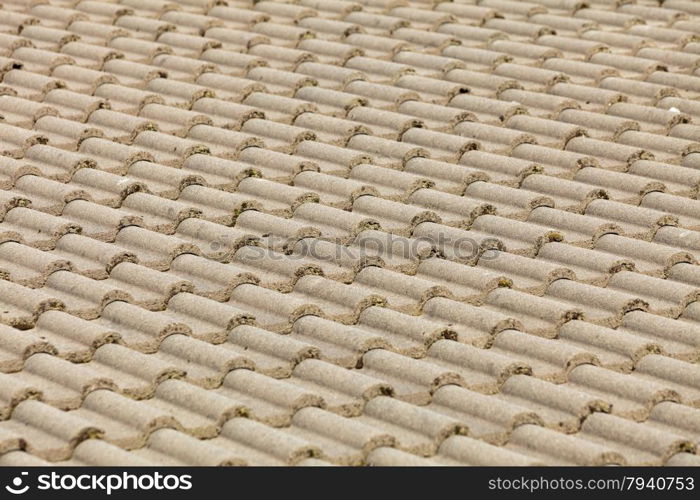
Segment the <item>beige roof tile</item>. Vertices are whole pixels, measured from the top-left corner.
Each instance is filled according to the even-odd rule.
[[[19,404],[13,413],[13,419],[5,421],[1,424],[3,434],[8,433],[14,434],[21,433],[25,438],[27,451],[44,459],[52,461],[69,459],[76,445],[89,438],[99,437],[103,434],[100,429],[74,414],[63,412],[46,404],[36,401],[30,400]]]
[[[691,380],[690,383],[684,379],[687,371],[694,372],[698,366],[686,362],[675,360],[665,356],[655,355],[651,355],[642,359],[637,365],[636,369],[643,378],[654,383],[663,383],[679,393],[681,397],[682,402],[690,406],[698,407],[698,396],[697,385]],[[690,421],[690,425],[684,427],[691,429],[697,433],[697,429],[694,429],[692,424],[693,416],[697,412],[684,412],[691,415]],[[673,412],[669,412],[669,417],[664,416],[660,419],[672,423],[673,421]],[[671,405],[672,410],[681,405]],[[691,375],[690,379],[694,379]]]
[[[41,287],[52,272],[62,269],[71,269],[72,265],[70,262],[53,257],[47,252],[43,252],[32,247],[10,241],[0,244],[0,268],[4,277],[9,280],[32,288]]]
[[[397,447],[421,455],[431,455],[437,452],[439,445],[451,436],[465,433],[465,427],[456,419],[388,397],[378,397],[368,402],[360,421],[390,432],[398,439]]]
[[[91,359],[94,351],[106,343],[115,342],[120,339],[120,334],[93,322],[89,322],[72,315],[56,310],[48,310],[39,317],[33,332],[42,337],[53,346],[59,356],[73,362],[82,362]]]
[[[0,109],[2,109],[2,114],[7,123],[22,127],[32,126],[37,119],[45,115],[57,115],[58,111],[54,107],[26,99],[18,98],[11,95],[2,95],[0,98]]]
[[[614,449],[629,456],[628,463],[643,465],[657,465],[662,464],[676,453],[694,450],[692,442],[676,434],[650,429],[637,439],[633,441],[629,440],[630,433],[637,433],[640,424],[611,415],[598,414],[586,420],[583,427],[583,431],[585,436],[595,442],[605,441]]]
[[[529,465],[542,464],[543,462],[531,456],[511,451],[502,447],[498,447],[492,446],[479,440],[475,440],[464,436],[455,436],[447,439],[440,448],[439,453],[435,458],[437,464],[442,465],[468,464],[477,465],[486,465],[506,463],[512,466],[519,465]]]
[[[504,447],[508,450],[531,456],[535,460],[545,464],[564,463],[570,465],[627,465],[624,456],[613,448],[603,443],[598,443],[578,438],[533,425],[524,425],[515,430],[509,443]]]
[[[57,217],[25,207],[29,204],[13,202],[15,208],[7,212],[1,225],[7,238],[42,249],[47,249],[55,247],[57,241],[64,235],[70,233],[80,233],[80,226],[64,218]]]
[[[534,259],[505,252],[494,253],[486,258],[480,258],[476,266],[494,271],[502,274],[506,279],[511,281],[513,289],[525,290],[539,295],[543,294],[547,287],[553,280],[563,277],[575,278],[576,274],[567,266],[563,266],[558,262],[548,260],[544,251],[556,243],[550,243],[540,250],[540,258]]]
[[[457,165],[449,163],[445,161],[435,160],[422,157],[414,157],[407,161],[404,167],[404,171],[419,175],[434,182],[434,187],[439,190],[454,194],[462,194],[467,186],[476,181],[484,181],[488,180],[493,172],[485,173],[476,168],[469,167],[464,165]]]
[[[55,354],[56,352],[52,345],[48,342],[36,336],[29,334],[17,336],[12,328],[2,325],[0,329],[0,351],[1,355],[0,360],[0,369],[3,373],[14,372],[21,370],[26,359],[35,354],[41,352],[45,352]],[[12,402],[13,394],[15,389],[11,384],[4,388],[2,398],[5,404]],[[9,383],[15,379],[7,378],[5,380]],[[3,412],[3,419],[10,415]],[[25,391],[25,389],[20,389],[20,392]]]
[[[519,190],[511,187],[483,181],[477,181],[469,184],[464,191],[463,198],[468,199],[472,198],[487,206],[495,207],[495,212],[513,219],[524,220],[538,207],[554,207],[555,201],[547,196],[541,196],[531,191]],[[517,161],[506,162],[501,166],[506,168],[514,166],[518,169],[529,168],[526,162],[521,162]],[[480,164],[485,164],[486,156],[478,159]],[[492,210],[483,210],[482,213],[492,213]],[[494,158],[495,154],[489,157]],[[474,215],[482,215],[478,213]]]

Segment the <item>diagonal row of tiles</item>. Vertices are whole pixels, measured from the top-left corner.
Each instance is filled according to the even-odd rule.
[[[457,267],[448,261],[424,260],[436,251],[456,261],[486,262],[486,266],[498,269],[498,265],[491,262],[510,258],[497,255],[484,257],[485,248],[462,257],[465,252],[457,246],[464,241],[481,244],[487,241],[491,249],[504,249],[517,254],[544,256],[545,260],[568,264],[578,263],[584,277],[588,266],[580,264],[606,256],[602,252],[615,255],[619,259],[592,263],[589,270],[594,274],[582,278],[595,281],[602,276],[609,276],[599,283],[620,291],[649,290],[641,296],[649,299],[655,311],[679,317],[687,304],[694,301],[695,268],[693,254],[673,251],[656,244],[638,242],[613,234],[602,234],[594,244],[595,253],[589,250],[549,242],[561,239],[556,234],[525,224],[489,215],[483,215],[475,220],[470,230],[450,229],[433,222],[422,222],[420,217],[412,232],[414,237],[422,238],[423,249],[414,244],[415,250],[406,257],[420,260],[412,272],[421,277],[428,277],[450,285],[466,285],[464,300],[471,298],[478,302],[481,294],[469,290],[469,268]],[[146,229],[137,226],[139,214],[150,215],[147,207],[157,207],[157,197],[139,193],[129,195],[146,202],[141,210],[119,211],[102,207],[102,214],[110,214],[116,226],[101,234],[111,235],[106,238],[116,243],[112,250],[120,260],[140,260],[147,266],[166,269],[176,256],[185,253],[201,254],[217,260],[227,261],[240,246],[254,241],[254,236],[262,236],[264,240],[270,240],[270,234],[278,236],[277,245],[282,240],[285,250],[302,251],[309,242],[328,246],[328,254],[332,256],[333,243],[318,240],[312,231],[320,226],[327,237],[341,237],[346,243],[359,240],[363,231],[372,231],[366,240],[371,241],[381,235],[391,245],[388,234],[377,231],[355,212],[346,212],[328,207],[325,215],[318,205],[305,203],[298,206],[292,220],[298,224],[295,238],[289,239],[295,228],[278,217],[248,210],[238,216],[232,229],[192,217],[188,208],[171,216],[166,208],[161,208],[160,212],[170,215],[156,220],[171,219],[171,230],[155,224],[146,225]],[[43,248],[53,248],[69,234],[85,229],[81,221],[95,219],[95,204],[84,201],[71,201],[63,210],[64,217],[58,218],[20,206],[7,210],[2,224],[6,227],[5,238]],[[49,257],[38,251],[35,274],[22,281],[21,270],[16,278],[25,283],[40,287],[49,277],[44,272],[55,268]],[[666,276],[677,283],[660,293],[661,281],[627,272],[617,274],[636,265],[643,272]],[[94,262],[87,263],[88,269],[82,270],[85,274],[104,277],[105,262],[99,261],[99,267],[95,271]],[[689,232],[667,226],[662,234],[673,239],[674,231],[677,238],[687,236]],[[371,273],[363,268],[368,265],[375,266],[379,263],[357,261],[359,256],[350,263],[357,272]],[[625,246],[637,250],[638,259],[631,258],[631,263],[620,262],[619,257],[625,257]],[[162,247],[152,240],[157,236],[147,229],[174,232],[175,236],[158,235],[162,243]],[[7,206],[29,203],[11,195]],[[326,255],[319,255],[315,247],[311,255],[322,263]],[[455,269],[462,270],[463,278],[450,276],[450,272]],[[552,287],[550,278],[539,293],[545,293]],[[619,296],[628,304],[634,302],[630,297]],[[28,186],[42,185],[36,178]],[[551,273],[551,269],[541,270],[540,275]],[[422,287],[418,278],[415,282],[416,289]],[[78,224],[65,224],[73,218]],[[380,199],[378,213],[386,213],[381,210],[382,204]],[[144,239],[150,239],[148,248],[144,244]],[[304,227],[303,222],[310,221],[310,227]],[[252,234],[246,235],[246,231],[250,226]],[[77,212],[90,212],[82,217]],[[13,274],[9,269],[5,271],[9,277]],[[326,221],[333,221],[332,224],[321,225]],[[518,243],[525,244],[523,248],[517,248]],[[94,236],[88,229],[84,234]],[[42,239],[36,241],[37,231]],[[564,277],[555,273],[554,278]],[[669,295],[676,298],[669,302]],[[516,262],[528,260],[516,258]],[[649,260],[651,267],[644,265]],[[430,287],[422,284],[423,290]],[[102,246],[95,241],[96,248]],[[99,255],[100,249],[92,254]],[[76,204],[77,210],[70,210]],[[20,253],[15,258],[23,258]],[[116,261],[106,265],[113,266]]]
[[[680,372],[681,373],[685,373],[682,368]],[[679,375],[679,378],[682,378],[682,375]],[[305,316],[305,318],[310,318],[307,316]],[[639,390],[639,388],[636,389]],[[117,378],[119,377],[114,377]],[[452,309],[451,307],[450,309]]]
[[[581,72],[577,76],[582,79],[585,67],[610,75],[599,66],[609,65],[622,73],[658,73],[668,66],[674,69],[682,68],[681,73],[692,73],[696,66],[693,33],[697,33],[697,24],[683,20],[679,22],[687,31],[632,25],[631,30],[640,29],[655,37],[636,43],[641,37],[590,29],[592,24],[576,31],[585,38],[607,37],[606,44],[577,38],[564,30],[539,34],[508,33],[499,29],[451,24],[445,19],[434,28],[444,33],[423,33],[423,40],[411,40],[412,36],[422,36],[413,29],[405,29],[396,25],[406,21],[386,15],[370,15],[352,12],[344,17],[351,22],[310,17],[295,19],[275,7],[272,15],[259,13],[243,22],[237,22],[236,16],[247,15],[244,10],[219,6],[211,8],[209,16],[169,11],[160,14],[161,18],[170,18],[168,23],[152,19],[145,23],[125,9],[109,18],[91,22],[75,18],[86,14],[76,11],[74,16],[65,15],[62,21],[40,20],[42,24],[53,24],[53,29],[35,25],[36,18],[12,18],[9,23],[27,25],[27,38],[36,39],[41,46],[68,45],[66,53],[92,63],[110,53],[86,49],[87,43],[112,46],[129,53],[136,59],[162,54],[163,50],[153,52],[154,45],[128,43],[123,39],[130,34],[141,40],[156,41],[161,45],[170,45],[175,52],[188,55],[198,50],[225,47],[243,47],[268,60],[295,63],[302,54],[306,59],[343,60],[366,52],[372,56],[408,50],[416,45],[411,42],[423,43],[433,52],[471,57],[469,62],[488,68],[499,55],[508,62],[551,60],[551,67],[563,66]],[[692,82],[675,72],[664,77],[678,88],[693,87]],[[423,64],[413,64],[417,70],[440,67],[440,58],[422,58]],[[480,52],[459,51],[459,44],[485,46]],[[622,58],[608,57],[611,46]],[[678,46],[687,51],[686,57],[673,51]],[[109,29],[96,23],[113,24],[121,27]],[[270,40],[276,41],[276,54],[270,49]],[[233,26],[251,29],[249,33],[229,27]],[[311,31],[300,27],[305,25],[316,24]],[[573,61],[560,59],[563,54],[570,56]],[[598,75],[592,70],[588,80]],[[650,39],[660,48],[649,46]],[[524,39],[530,43],[520,43],[515,39]],[[655,74],[653,80],[665,80]],[[457,9],[470,7],[456,4]],[[284,45],[302,50],[285,49]],[[398,60],[407,56],[399,53]]]
[[[632,433],[640,433],[639,425],[607,414],[610,405],[592,395],[576,392],[577,387],[552,389],[530,377],[515,375],[505,382],[498,396],[486,396],[455,386],[457,375],[446,373],[438,375],[415,370],[413,384],[424,383],[432,376],[429,404],[421,408],[382,396],[398,390],[397,397],[411,401],[420,396],[404,394],[410,383],[404,381],[388,384],[372,376],[388,371],[402,361],[383,350],[374,350],[365,356],[367,364],[359,376],[332,365],[308,359],[298,364],[292,372],[292,384],[258,375],[246,369],[237,369],[228,374],[219,388],[206,391],[177,380],[175,370],[131,357],[129,363],[138,366],[138,378],[126,379],[119,391],[129,396],[145,395],[143,384],[147,376],[162,379],[155,388],[147,389],[151,398],[137,402],[114,393],[110,377],[91,380],[81,407],[60,420],[62,428],[56,429],[56,419],[36,420],[35,410],[50,414],[55,411],[28,398],[16,405],[12,419],[0,424],[6,437],[3,444],[9,451],[20,442],[14,433],[20,430],[29,451],[48,459],[64,459],[69,457],[73,447],[86,437],[88,423],[109,442],[128,449],[143,447],[151,432],[163,427],[172,427],[200,438],[217,436],[230,419],[244,414],[272,426],[295,426],[305,413],[304,408],[323,407],[326,423],[311,419],[303,427],[345,445],[345,450],[332,458],[337,462],[363,460],[348,453],[347,444],[360,442],[364,457],[374,433],[366,425],[351,430],[352,438],[335,434],[338,426],[349,425],[345,419],[391,428],[407,451],[431,455],[444,439],[456,433],[466,433],[489,442],[518,446],[517,434],[521,426],[543,425],[572,432],[580,429],[577,439],[552,437],[568,443],[567,448],[552,454],[560,459],[570,454],[585,463],[621,460],[619,455],[606,457],[607,448],[624,449],[627,438],[600,447],[595,444],[614,432],[609,426],[622,426]],[[653,396],[657,404],[643,411],[653,430],[644,430],[645,439],[635,441],[635,459],[641,463],[658,463],[681,451],[693,451],[692,441],[684,440],[672,431],[682,427],[686,433],[696,434],[692,409],[661,401],[673,401],[668,392]],[[119,346],[105,346],[92,367],[108,365],[97,372],[112,369],[119,359]],[[36,366],[29,371],[39,379],[42,365],[58,362],[50,356],[36,354]],[[63,379],[78,389],[74,369],[66,373]],[[77,396],[63,391],[64,406]],[[595,377],[592,372],[582,372],[582,382]],[[43,437],[48,433],[56,437],[48,444]],[[592,441],[584,453],[580,447],[587,441]],[[24,388],[25,397],[31,397],[31,388]]]
[[[132,443],[136,448],[127,453],[123,449],[96,439],[80,440],[79,434],[101,436],[101,429],[86,424],[82,417],[98,418],[100,408],[109,403],[124,411],[142,411],[108,391],[96,391],[92,399],[93,411],[87,410],[65,422],[61,434],[78,442],[72,457],[59,463],[70,465],[98,464],[165,465],[199,464],[204,465],[236,465],[249,463],[260,465],[321,465],[329,462],[348,465],[367,463],[382,465],[410,464],[537,465],[554,460],[560,463],[625,463],[622,453],[632,454],[639,463],[657,463],[660,457],[670,465],[693,465],[695,456],[689,453],[688,443],[652,430],[646,432],[640,448],[666,448],[660,455],[640,449],[633,451],[623,445],[609,445],[613,434],[627,440],[640,430],[625,420],[602,413],[593,414],[586,421],[585,439],[575,439],[528,422],[528,415],[519,416],[522,423],[513,430],[507,445],[498,446],[463,435],[466,429],[453,419],[385,397],[375,398],[367,404],[367,413],[353,421],[313,406],[298,410],[288,428],[282,429],[268,427],[251,419],[236,417],[228,419],[216,437],[200,439],[178,430],[180,423],[166,416],[147,439]],[[8,447],[1,459],[3,464],[46,465],[44,459]],[[29,400],[21,410],[27,417],[40,414],[45,418],[55,416],[55,409]],[[421,428],[406,426],[404,421],[419,416],[423,418],[424,424]],[[63,450],[46,450],[45,454],[60,459],[64,456]],[[128,439],[124,425],[111,424],[122,431],[121,438]],[[430,458],[422,458],[412,451],[423,453],[438,452]],[[201,424],[190,417],[185,422],[192,425]],[[148,427],[147,417],[137,425]],[[148,416],[152,417],[160,412],[154,408]],[[613,431],[609,426],[619,426]]]
[[[70,201],[82,199],[109,206],[142,209],[134,200],[152,200],[145,193],[173,200],[160,202],[177,213],[187,210],[215,222],[231,223],[231,212],[251,208],[288,216],[303,202],[314,201],[336,208],[344,208],[374,216],[392,232],[404,233],[417,223],[411,220],[421,213],[433,221],[468,228],[479,215],[494,213],[514,219],[537,223],[553,210],[536,210],[555,207],[563,213],[555,228],[572,233],[572,242],[596,236],[604,225],[606,230],[651,240],[660,225],[677,225],[690,229],[698,228],[695,201],[677,194],[664,193],[663,188],[651,182],[630,180],[627,192],[609,187],[628,175],[590,167],[578,171],[579,179],[590,178],[589,184],[541,175],[533,163],[475,151],[464,154],[464,167],[424,158],[409,159],[403,172],[364,162],[351,167],[346,178],[320,172],[309,163],[325,152],[323,143],[302,142],[303,156],[278,155],[287,159],[291,175],[281,180],[258,162],[278,159],[275,153],[258,147],[245,149],[237,160],[228,160],[197,153],[184,159],[182,168],[174,168],[143,159],[139,147],[118,152],[135,159],[127,167],[117,164],[123,175],[91,167],[102,158],[92,152],[97,149],[108,155],[108,143],[101,139],[89,139],[83,142],[87,154],[70,153],[44,145],[32,145],[21,159],[4,158],[3,187],[21,197],[34,198],[34,208],[59,215]],[[501,166],[520,178],[518,189],[485,179],[494,162],[502,160]],[[372,212],[370,207],[356,206],[373,200],[361,199],[365,195],[383,199],[384,216]],[[407,205],[412,208],[412,218],[400,218],[390,208]],[[443,168],[444,182],[434,183],[429,177],[430,171]],[[636,189],[641,194],[635,195],[641,206],[635,207],[631,198]],[[214,190],[230,191],[213,198]],[[225,177],[215,171],[230,168]],[[585,226],[577,233],[576,226]]]
[[[119,231],[113,246],[70,232],[61,233],[49,252],[10,240],[0,245],[0,267],[5,277],[21,286],[5,284],[14,291],[15,299],[5,299],[9,309],[3,313],[3,321],[14,326],[31,326],[45,307],[60,307],[85,318],[98,317],[105,306],[114,301],[127,301],[152,310],[163,309],[173,296],[187,291],[222,302],[236,300],[238,286],[258,283],[271,290],[260,293],[277,294],[291,315],[305,301],[321,305],[328,315],[340,321],[353,321],[362,308],[377,303],[407,314],[420,314],[431,299],[441,297],[469,304],[518,314],[527,329],[547,337],[555,334],[562,322],[580,317],[602,326],[617,327],[630,311],[648,311],[655,314],[694,321],[697,294],[693,279],[695,264],[680,262],[670,266],[667,279],[663,279],[634,272],[617,261],[576,268],[588,280],[576,281],[577,274],[548,255],[565,254],[573,248],[572,259],[585,251],[558,243],[547,243],[535,259],[503,253],[482,257],[474,267],[435,257],[429,250],[419,259],[412,277],[377,260],[336,253],[336,267],[347,268],[345,273],[335,273],[324,257],[333,255],[337,245],[313,238],[299,240],[302,252],[288,255],[254,246],[239,246],[224,263],[206,258],[206,253],[179,239],[154,249],[144,255],[139,249],[145,240],[154,240],[156,236],[138,227],[128,226]],[[283,312],[276,315],[263,306],[259,314],[269,324],[284,330],[288,320]],[[149,262],[149,256],[160,251],[162,269]],[[310,257],[304,257],[304,245],[315,246]],[[238,238],[244,242],[257,242],[244,234]],[[23,209],[26,216],[33,215],[29,209],[15,208],[10,214]],[[529,270],[531,281],[519,280]],[[521,265],[520,274],[509,270]],[[255,300],[248,301],[248,307],[255,307]],[[376,238],[377,231],[366,236]],[[521,269],[529,263],[531,269]]]
[[[413,354],[422,359],[415,360],[394,349],[385,353],[373,350],[393,348],[387,339],[372,333],[372,326],[398,315],[377,308],[367,310],[356,327],[343,327],[323,318],[307,315],[297,321],[290,335],[281,337],[251,325],[240,325],[223,335],[224,349],[216,349],[206,342],[189,336],[186,328],[175,324],[159,341],[157,352],[149,356],[133,353],[133,360],[139,360],[135,368],[129,358],[119,359],[130,353],[127,347],[111,344],[120,340],[120,334],[110,330],[114,312],[131,312],[125,304],[116,303],[100,321],[85,325],[86,333],[73,334],[74,346],[91,338],[93,351],[88,355],[95,363],[72,365],[86,349],[71,352],[66,361],[52,355],[61,354],[50,341],[62,330],[82,325],[81,321],[59,312],[49,312],[35,332],[31,331],[22,339],[12,338],[11,331],[5,328],[2,333],[5,352],[23,355],[25,359],[4,360],[4,368],[23,370],[3,377],[8,384],[6,415],[25,397],[43,392],[56,406],[70,408],[80,406],[81,398],[97,379],[105,381],[112,387],[122,386],[122,382],[109,382],[110,378],[136,384],[118,390],[134,397],[146,397],[165,372],[174,375],[188,369],[188,379],[206,387],[217,387],[230,371],[241,368],[253,369],[269,376],[287,377],[298,364],[309,357],[319,357],[342,367],[360,367],[360,373],[377,373],[379,378],[389,380],[399,389],[403,398],[419,403],[427,398],[425,390],[444,383],[455,383],[488,393],[497,392],[510,376],[523,373],[554,382],[569,382],[564,388],[572,387],[610,399],[614,411],[644,420],[651,407],[663,396],[697,407],[698,389],[692,382],[695,366],[656,354],[647,345],[638,348],[634,377],[588,365],[599,363],[594,355],[582,349],[570,340],[576,330],[590,334],[601,333],[584,324],[569,325],[561,343],[527,338],[527,334],[511,329],[501,331],[488,351],[454,342],[450,330],[425,331],[439,326],[428,321],[410,322],[410,318],[402,318],[412,329],[413,337],[422,335],[427,348]],[[50,378],[59,372],[72,385],[60,391]],[[413,369],[416,380],[401,380],[402,370]],[[604,389],[620,385],[618,396],[605,396]],[[346,370],[335,368],[341,379]],[[55,394],[42,388],[54,388]],[[171,364],[164,369],[163,360]],[[121,372],[121,377],[110,377]]]
[[[375,143],[372,143],[370,140],[370,144],[365,144],[367,145],[363,144],[362,147],[376,148],[380,146],[377,146],[377,145],[376,141]],[[440,271],[438,268],[438,276],[440,272]],[[438,299],[434,299],[434,302],[435,301],[440,300]],[[452,306],[447,306],[451,309],[452,309]],[[586,145],[585,144],[581,147],[585,147]],[[355,280],[357,277],[358,276],[354,276]],[[637,313],[632,313],[629,315],[635,314]],[[432,138],[436,137],[434,136],[430,137]],[[379,143],[380,145],[385,143]],[[368,270],[373,268],[367,268]],[[363,270],[360,272],[364,272],[364,268]],[[311,275],[309,278],[313,278]],[[573,322],[568,323],[571,324],[575,322]],[[388,453],[388,455],[391,455],[391,453]],[[654,234],[650,235],[653,236],[654,236]],[[429,299],[429,300],[433,300],[433,299]],[[294,285],[295,287],[297,286],[295,285]],[[196,100],[195,103],[197,102]],[[304,115],[299,115],[302,116]],[[523,145],[526,146],[528,145]],[[409,162],[404,162],[407,163]],[[323,181],[318,181],[321,182]],[[680,270],[679,273],[680,275]],[[304,279],[306,278],[301,278]],[[639,313],[642,314],[644,313]],[[374,116],[376,116],[375,114]],[[246,121],[248,121],[247,119]],[[384,147],[386,147],[385,145]],[[178,194],[180,194],[179,192]],[[174,227],[173,229],[175,229]],[[679,263],[678,265],[680,265]],[[352,277],[351,279],[353,279]],[[375,307],[374,309],[376,309]],[[371,350],[370,352],[372,352]],[[264,2],[263,1],[263,3],[264,3]],[[410,101],[409,100],[409,102],[410,102]],[[213,104],[213,103],[212,102],[212,104]],[[244,123],[245,125],[245,122]],[[323,123],[323,122],[322,121],[322,123]],[[33,125],[33,124],[32,123],[32,125]],[[56,124],[56,126],[57,126],[57,125]],[[138,138],[138,135],[137,136]],[[250,149],[250,148],[249,147],[249,149]],[[244,151],[245,151],[245,150],[244,149]],[[529,151],[529,150],[528,149],[528,151]],[[535,151],[536,151],[536,150],[535,149]],[[313,182],[313,181],[312,180],[312,182]],[[120,201],[121,201],[121,200],[120,199]],[[353,208],[354,208],[354,207],[353,206]],[[371,213],[371,212],[370,211],[370,213]],[[478,219],[477,218],[477,220],[478,220]],[[256,223],[257,225],[257,222]],[[353,234],[353,236],[354,236],[354,235]],[[244,248],[245,248],[245,247],[244,246]],[[439,267],[439,266],[438,265],[438,267]],[[444,271],[443,272],[444,274]],[[383,276],[382,275],[382,277],[383,277]],[[433,279],[434,279],[434,278],[433,277]],[[371,280],[370,281],[371,283]],[[561,280],[560,279],[560,281],[561,281]],[[234,290],[235,292],[235,289]],[[543,293],[543,292],[542,291],[542,293]],[[415,299],[414,298],[414,300],[415,300]],[[426,301],[426,303],[427,303],[427,302]],[[303,319],[303,318],[302,317],[302,319]],[[296,323],[295,322],[295,324],[296,324]],[[650,359],[651,359],[651,358],[650,357]],[[363,367],[363,369],[364,369],[364,368]],[[387,459],[388,459],[388,458],[387,457]]]

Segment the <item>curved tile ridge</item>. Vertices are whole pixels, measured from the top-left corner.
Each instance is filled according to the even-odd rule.
[[[250,327],[238,327],[232,331],[224,350],[175,332],[162,341],[158,353],[141,359],[124,358],[125,348],[110,343],[99,348],[89,365],[73,365],[47,354],[36,354],[28,358],[23,371],[13,377],[4,376],[12,389],[6,400],[13,406],[26,399],[39,397],[51,404],[65,409],[80,407],[85,396],[96,390],[109,389],[134,399],[153,398],[165,380],[184,377],[193,384],[214,388],[224,384],[216,391],[228,396],[235,387],[236,394],[256,394],[245,380],[268,374],[274,377],[292,377],[286,382],[270,380],[262,385],[276,385],[311,389],[322,396],[332,411],[351,415],[363,410],[356,401],[396,392],[397,397],[415,403],[429,404],[441,387],[456,385],[484,393],[496,393],[503,397],[521,392],[513,382],[529,380],[524,386],[542,384],[537,393],[547,394],[553,391],[579,391],[592,397],[600,396],[612,402],[613,413],[644,421],[662,401],[680,401],[680,396],[672,389],[664,389],[667,379],[680,388],[677,382],[658,370],[649,372],[654,382],[593,367],[590,359],[579,358],[575,366],[568,366],[568,383],[560,389],[550,383],[521,376],[531,372],[531,367],[498,353],[500,347],[486,351],[446,340],[437,340],[429,349],[426,357],[419,361],[376,348],[363,355],[359,379],[346,369],[327,363],[314,364],[305,360],[318,356],[318,350],[310,345]],[[70,378],[70,384],[61,390],[46,391],[55,386],[54,367]],[[693,406],[698,391],[682,386],[683,399]],[[647,360],[638,366],[646,373],[646,366],[662,366],[679,362],[659,360],[655,365]],[[264,410],[257,418],[277,422],[279,417]],[[601,402],[589,407],[610,412],[611,404]],[[357,381],[367,377],[368,389],[363,395]],[[414,366],[409,372],[415,375],[410,381],[404,378],[407,363]],[[266,401],[276,401],[278,396],[263,396]],[[560,419],[554,409],[547,418]],[[559,409],[556,396],[549,405]],[[261,345],[259,336],[264,334],[269,338]],[[256,414],[260,405],[250,400]],[[286,361],[279,357],[282,348],[285,352]],[[618,388],[612,395],[607,386]],[[251,374],[237,382],[246,372]],[[255,376],[251,369],[262,374]],[[542,402],[535,407],[542,409]],[[683,371],[683,366],[674,368]]]
[[[123,296],[111,296],[109,291],[108,295],[103,295],[103,300],[107,301],[106,303],[116,300],[128,300],[139,304],[145,307],[159,309],[163,307],[167,302],[170,297],[177,293],[190,290],[191,292],[191,285],[180,282],[173,284],[166,281],[162,282],[166,288],[163,290],[170,289],[170,292],[163,295],[162,291],[157,293],[156,297],[165,297],[163,298],[158,298],[154,305],[149,305],[148,298],[146,302],[135,300],[131,297]],[[132,281],[129,277],[128,266],[132,265],[127,262],[123,263],[117,268],[118,272],[106,281],[101,281],[95,282],[102,284],[122,281],[125,279],[124,283],[128,284]],[[582,292],[588,290],[595,291],[595,287],[582,287],[574,282],[570,281],[564,281],[560,280],[551,285],[546,298],[553,298],[557,300],[562,300],[567,301],[566,296],[559,296],[556,292],[550,297],[551,289],[556,285],[566,284],[568,288],[582,288]],[[622,308],[617,310],[622,312],[623,315],[633,310],[644,310],[644,305],[635,299],[626,299],[622,296],[620,296]],[[251,280],[243,276],[237,275],[234,280],[234,284],[229,288],[219,300],[226,300],[230,298],[235,288],[241,284],[250,283],[255,283],[255,280]],[[429,300],[437,295],[451,297],[451,294],[444,290],[434,289],[428,288],[425,296],[418,301],[419,311],[420,311],[427,300]],[[75,306],[76,305],[70,306],[70,304],[73,299],[69,297],[70,291],[68,295],[61,295],[60,290],[56,289],[58,295],[54,294],[54,295],[64,297],[64,302],[69,303],[69,311],[72,311]],[[363,277],[365,275],[360,273],[360,279],[356,281],[357,286],[354,288],[357,290],[367,286]],[[587,318],[591,321],[606,324],[606,322],[611,321],[610,316],[603,316],[602,319],[596,319],[595,317]],[[301,279],[305,280],[304,283],[311,283],[307,280],[322,280],[318,283],[325,283],[321,277],[312,278],[313,274],[312,272],[312,276],[305,277],[301,277],[297,275],[297,279]],[[380,299],[376,297],[372,300],[370,295],[366,300],[370,300],[369,305],[372,305],[376,303],[382,303],[387,300],[383,297]],[[381,274],[376,277],[381,278],[380,281],[384,281],[383,288],[390,282],[385,280],[392,275],[381,275]],[[485,298],[490,297],[490,290],[487,289],[483,299],[476,298],[475,300],[477,304],[482,303]],[[613,312],[615,308],[614,305],[615,301],[609,297],[604,301],[606,304],[605,308],[613,304]],[[76,309],[76,313],[90,316],[91,318],[94,312],[90,312],[92,309],[80,313],[81,309]],[[342,321],[347,321],[354,322],[356,319],[356,312],[346,319],[338,318]],[[137,283],[134,283],[136,287],[134,289],[136,293],[135,297],[138,297],[141,292],[139,292],[143,287]],[[597,315],[596,310],[600,310],[600,307],[596,306],[596,301],[591,306],[593,312],[593,316]],[[363,273],[379,271],[378,269],[367,268]],[[620,319],[615,317],[611,317],[615,324],[613,326],[619,324]],[[400,309],[401,310],[400,302],[391,307]],[[339,292],[345,292],[344,288],[340,284]],[[402,291],[399,295],[399,302],[404,294]],[[53,285],[49,284],[49,289],[53,291]],[[397,283],[398,289],[396,290],[401,291],[401,286]],[[389,298],[390,306],[394,299]],[[160,279],[160,275],[156,273],[155,277]],[[384,294],[388,297],[391,297],[391,294]],[[122,278],[118,277],[125,273],[126,273]],[[195,255],[189,258],[196,259]],[[304,293],[300,288],[298,291]],[[415,306],[409,304],[410,308]],[[411,312],[412,308],[406,311]],[[104,303],[99,307],[104,307]],[[552,303],[547,307],[552,307]],[[375,302],[376,300],[380,300],[380,302]],[[627,300],[626,304],[622,302]],[[63,283],[63,287],[67,283]],[[371,286],[369,290],[371,294]],[[367,307],[366,305],[359,307]],[[486,304],[488,306],[493,304]]]
[[[469,434],[473,432],[453,418],[406,404],[381,395],[369,402],[362,417],[348,419],[313,406],[300,408],[283,432],[287,435],[302,437],[320,448],[323,454],[336,463],[355,463],[380,444],[391,445],[413,453],[433,454],[454,435]],[[167,398],[168,390],[182,391],[186,387],[162,385],[160,389],[165,390],[159,398],[157,406],[138,408],[144,403],[132,402],[110,391],[98,391],[91,393],[85,407],[74,414],[78,417],[96,419],[100,423],[107,441],[130,449],[143,447],[159,429],[168,428],[184,431],[193,436],[206,439],[226,436],[228,427],[246,413],[246,409],[228,399],[211,399],[206,411],[209,416],[180,413]],[[629,439],[613,444],[600,441],[609,431],[607,420],[587,418],[580,436],[565,437],[567,434],[552,433],[539,426],[532,416],[521,414],[507,441],[506,448],[516,450],[522,446],[531,447],[536,435],[561,442],[562,448],[546,452],[561,460],[569,452],[568,460],[574,463],[657,463],[659,458],[664,461],[675,453],[693,451],[693,445],[673,435],[659,431],[650,440],[630,448]],[[69,440],[62,437],[57,443],[65,443],[62,450],[34,448],[33,452],[49,459],[66,458],[83,438],[74,437]],[[113,413],[113,408],[119,408],[125,415],[139,409],[145,420],[123,419]],[[409,412],[422,413],[423,427],[414,428]],[[340,431],[339,425],[351,427],[340,433],[329,434],[327,425]],[[580,446],[589,447],[590,454],[579,455],[573,450]],[[543,456],[533,449],[525,455]],[[620,452],[626,455],[635,455],[627,462]],[[373,436],[378,434],[383,437],[376,441]],[[179,415],[175,421],[169,415]],[[44,426],[39,425],[37,429],[40,433]],[[380,434],[385,428],[389,434]],[[253,421],[250,426],[260,426]],[[317,417],[309,419],[309,413]],[[610,450],[601,455],[604,448]],[[356,433],[350,430],[357,426]]]

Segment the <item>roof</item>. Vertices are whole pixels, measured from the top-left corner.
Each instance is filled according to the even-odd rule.
[[[0,424],[0,464],[139,465],[314,465],[557,464],[700,465],[700,288],[700,4],[686,0],[649,1],[509,0],[454,1],[356,0],[239,1],[235,0],[4,0],[0,9]]]

